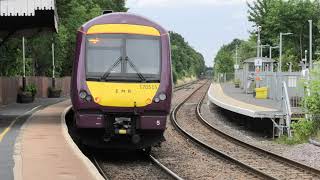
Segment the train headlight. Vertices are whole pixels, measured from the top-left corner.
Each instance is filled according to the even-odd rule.
[[[85,99],[87,96],[87,92],[83,90],[81,90],[79,94],[79,96],[81,99]]]
[[[86,101],[91,102],[92,100],[92,96],[90,95],[88,95],[85,97]]]
[[[166,94],[162,93],[159,95],[159,99],[163,101],[166,100],[167,96],[166,98]]]
[[[159,103],[160,101],[160,100],[157,96],[154,100],[155,103]]]

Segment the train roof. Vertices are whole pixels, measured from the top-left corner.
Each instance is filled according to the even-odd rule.
[[[126,13],[120,12],[122,13],[115,13],[105,14],[97,17],[89,21],[83,25],[80,29],[81,31],[86,32],[90,29],[89,28],[95,25],[108,24],[125,24],[136,25],[147,26],[152,27],[156,29],[160,32],[160,35],[163,35],[168,34],[168,31],[166,30],[156,22],[152,21],[145,17],[131,13]]]

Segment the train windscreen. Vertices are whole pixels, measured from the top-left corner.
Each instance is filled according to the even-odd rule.
[[[160,72],[161,56],[160,52],[161,46],[159,37],[136,35],[111,35],[101,34],[99,35],[88,35],[86,39],[86,71],[87,79],[95,80],[96,79],[108,81],[160,81]]]

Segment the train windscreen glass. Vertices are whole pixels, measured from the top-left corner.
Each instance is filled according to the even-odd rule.
[[[160,38],[156,37],[136,35],[88,35],[86,41],[86,69],[87,79],[92,79],[93,80],[98,78],[107,81],[129,80],[136,81],[160,81],[160,65],[161,59],[160,48]]]

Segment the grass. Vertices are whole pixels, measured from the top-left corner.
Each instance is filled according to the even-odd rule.
[[[292,137],[288,137],[285,135],[282,136],[277,139],[276,140],[277,143],[282,144],[292,145],[305,143],[308,142],[308,141],[310,137],[314,137],[315,140],[319,140],[320,142],[320,133],[319,122],[317,121],[312,121],[304,119],[302,119],[294,123],[292,123],[291,127],[293,131],[293,135]]]

